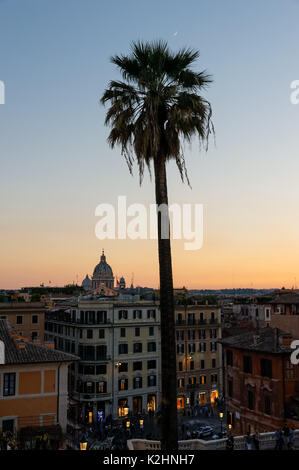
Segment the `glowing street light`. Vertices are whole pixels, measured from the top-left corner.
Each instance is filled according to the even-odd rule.
[[[80,442],[80,450],[87,450],[87,442]]]
[[[224,416],[223,412],[220,412],[219,415],[221,423],[221,433],[222,435],[223,427],[222,429],[223,416]]]

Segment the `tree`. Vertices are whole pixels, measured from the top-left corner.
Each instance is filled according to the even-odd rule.
[[[108,142],[112,148],[116,145],[120,146],[131,173],[134,160],[137,160],[141,185],[145,166],[151,171],[151,164],[154,169],[156,205],[165,204],[167,211],[157,211],[158,223],[158,242],[160,286],[161,336],[162,371],[162,434],[161,445],[163,450],[173,450],[177,448],[176,360],[173,285],[170,236],[163,235],[163,230],[169,229],[168,195],[167,190],[166,164],[171,158],[176,161],[182,180],[189,182],[181,143],[184,139],[190,142],[193,136],[198,135],[200,144],[207,145],[210,133],[214,131],[211,119],[212,113],[210,103],[199,94],[211,81],[210,76],[204,72],[194,72],[191,67],[200,52],[185,48],[176,53],[171,53],[166,42],[158,41],[150,43],[134,42],[130,55],[113,56],[111,60],[120,70],[123,81],[111,81],[101,97],[102,104],[110,103],[104,124],[111,126]]]

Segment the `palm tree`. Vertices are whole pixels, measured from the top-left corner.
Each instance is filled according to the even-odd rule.
[[[111,61],[119,68],[123,81],[111,81],[101,97],[102,104],[110,103],[104,124],[111,126],[108,142],[112,148],[118,144],[131,172],[134,160],[137,160],[141,185],[145,164],[151,173],[151,163],[154,168],[156,205],[166,204],[166,212],[157,211],[158,223],[158,244],[160,280],[161,344],[162,366],[162,433],[161,446],[163,450],[176,450],[178,443],[177,424],[175,330],[173,284],[170,237],[164,237],[162,231],[165,221],[169,229],[168,196],[167,191],[166,162],[175,158],[182,180],[186,179],[189,184],[181,142],[184,139],[190,142],[192,137],[198,135],[200,143],[207,146],[210,133],[214,131],[211,119],[212,113],[210,103],[199,94],[211,81],[210,76],[203,72],[196,72],[190,69],[200,52],[185,48],[176,53],[171,53],[166,42],[159,41],[151,43],[133,42],[131,55],[112,56]]]

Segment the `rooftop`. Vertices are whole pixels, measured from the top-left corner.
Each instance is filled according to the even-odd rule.
[[[299,294],[293,293],[285,293],[287,294],[283,294],[275,296],[271,303],[274,304],[299,304]]]
[[[288,345],[283,344],[283,339],[288,340],[292,338],[290,334],[276,328],[267,327],[262,329],[252,331],[248,331],[241,334],[233,335],[218,341],[220,343],[225,346],[237,349],[241,349],[259,352],[264,352],[272,354],[281,354],[285,353],[289,354],[292,350]]]
[[[58,351],[47,347],[22,340],[20,336],[15,333],[9,325],[6,320],[0,320],[0,340],[4,342],[5,348],[5,365],[10,364],[19,364],[59,362],[72,362],[80,359],[76,356]]]

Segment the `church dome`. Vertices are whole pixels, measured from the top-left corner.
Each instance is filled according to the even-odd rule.
[[[85,278],[82,282],[82,287],[86,289],[87,289],[91,288],[92,284],[92,282],[88,275],[88,273]]]
[[[106,262],[106,258],[103,251],[100,259],[100,263],[96,265],[94,269],[93,276],[93,280],[101,280],[104,278],[113,278],[113,272],[111,266]]]

